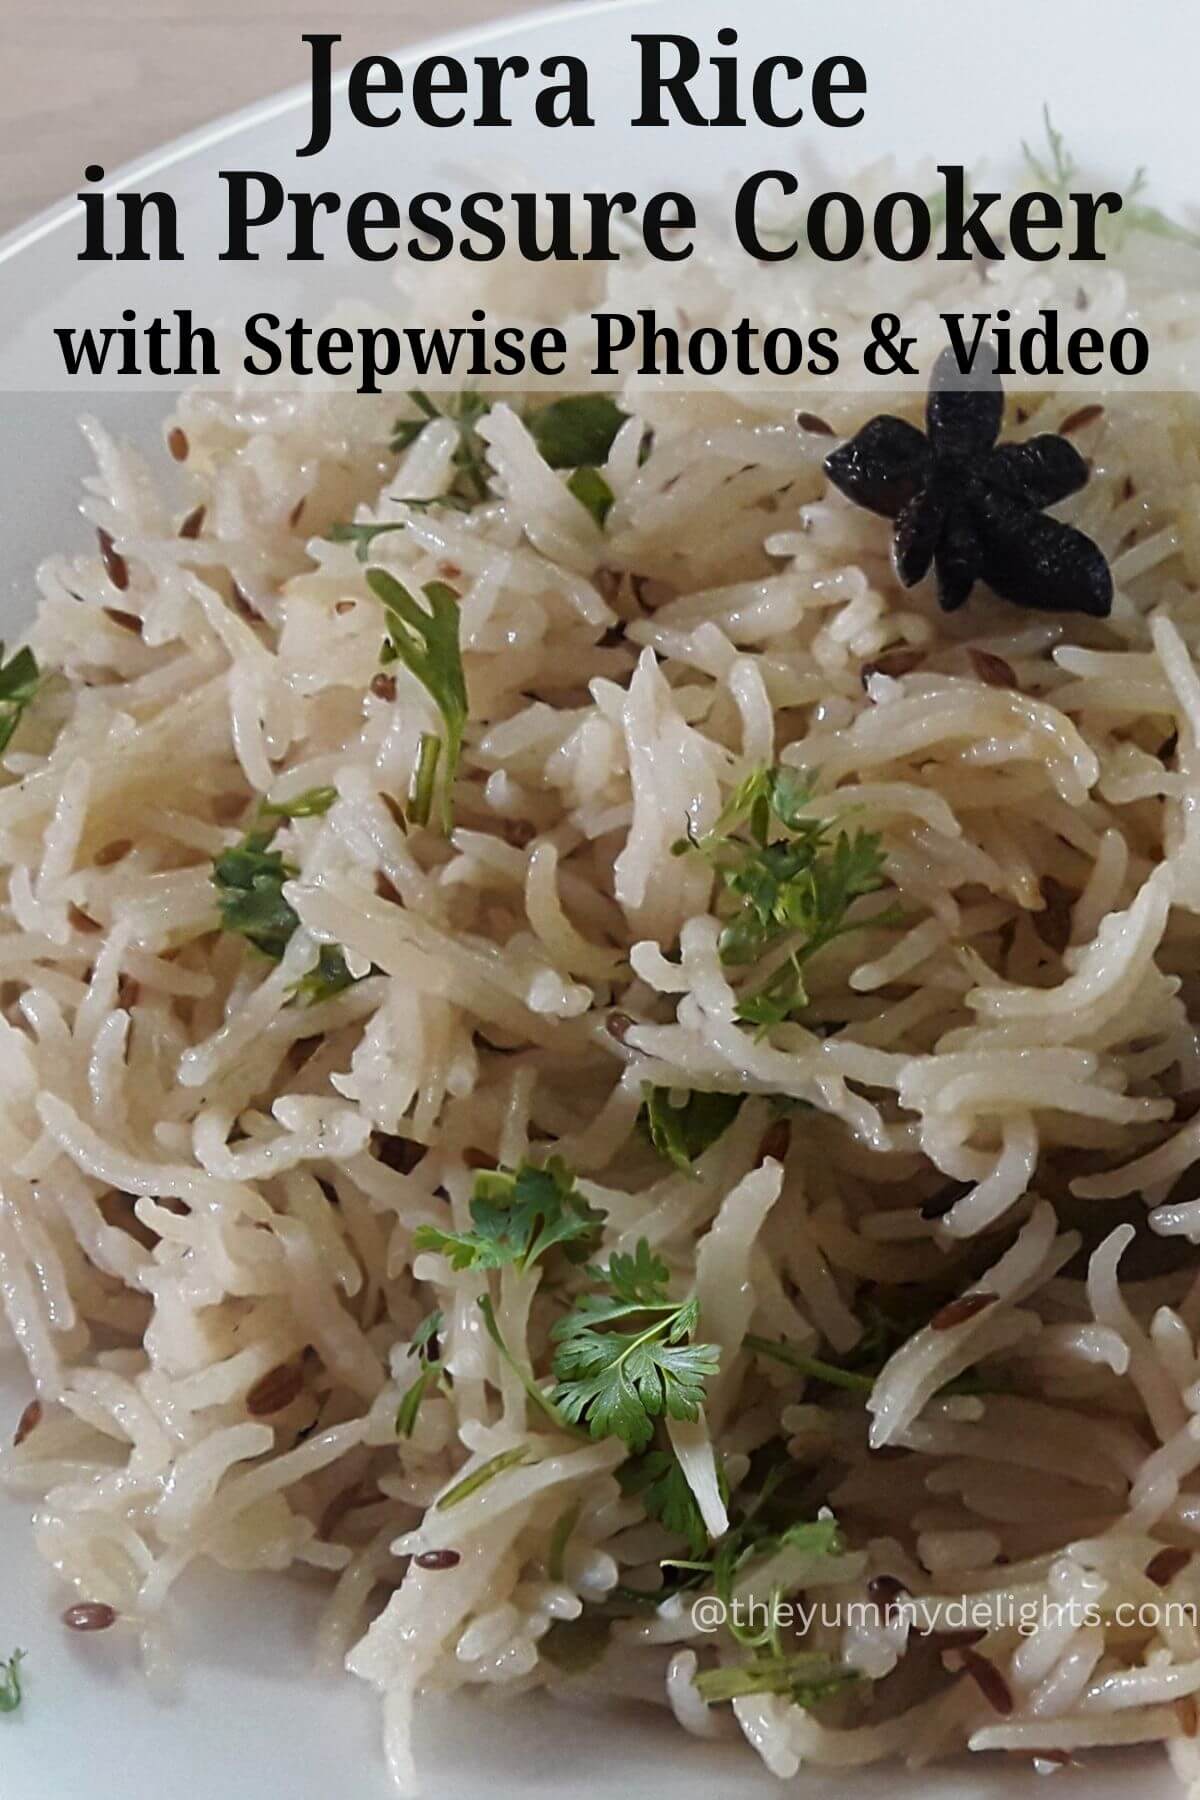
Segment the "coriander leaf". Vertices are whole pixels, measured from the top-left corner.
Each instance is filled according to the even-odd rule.
[[[261,817],[287,820],[324,816],[337,798],[337,789],[332,786],[317,786],[304,791],[289,801],[272,802],[263,801],[259,809]]]
[[[452,793],[469,709],[459,641],[460,617],[457,595],[445,583],[435,581],[425,584],[422,591],[428,606],[422,606],[398,580],[383,569],[373,568],[367,572],[367,584],[383,604],[388,617],[388,641],[397,656],[426,689],[442,714],[446,734],[442,784],[442,827],[448,831],[452,812]]]
[[[17,1648],[6,1661],[0,1659],[0,1714],[14,1713],[22,1702],[22,1687],[20,1669],[25,1657],[25,1652]]]
[[[420,1373],[402,1397],[396,1413],[395,1428],[397,1436],[411,1437],[422,1402],[428,1389],[441,1378],[442,1364],[437,1351],[437,1337],[442,1327],[443,1317],[441,1310],[434,1310],[418,1326],[406,1353],[408,1357],[416,1357],[420,1366]]]
[[[412,1437],[419,1411],[427,1391],[437,1378],[437,1366],[430,1364],[423,1367],[420,1373],[401,1398],[395,1417],[395,1436]]]
[[[537,1384],[531,1372],[517,1361],[508,1347],[500,1331],[490,1296],[485,1294],[476,1301],[483,1316],[487,1333],[504,1360],[520,1381],[527,1395],[555,1426],[562,1430],[572,1430],[551,1399]]]
[[[435,1354],[435,1343],[442,1329],[444,1318],[442,1309],[435,1309],[422,1320],[414,1332],[406,1354],[410,1357],[417,1356],[424,1360],[426,1356]]]
[[[439,406],[424,393],[414,390],[408,396],[423,416],[416,419],[399,420],[394,427],[390,445],[393,451],[404,451],[415,441],[430,420],[437,417],[449,418],[459,427],[459,441],[453,458],[458,474],[455,480],[465,485],[468,493],[459,497],[471,505],[491,497],[486,449],[475,428],[478,421],[491,407],[491,401],[471,391],[449,397],[444,408]]]
[[[699,1672],[693,1678],[693,1684],[703,1700],[709,1703],[723,1702],[748,1694],[777,1694],[802,1707],[810,1707],[861,1679],[857,1671],[845,1668],[816,1652],[799,1652],[792,1655],[771,1655]]]
[[[551,1157],[543,1168],[523,1162],[516,1171],[482,1171],[477,1175],[471,1207],[473,1230],[461,1233],[445,1232],[431,1225],[420,1225],[414,1234],[414,1250],[436,1250],[446,1255],[455,1269],[497,1269],[512,1265],[524,1273],[553,1247],[560,1244],[569,1256],[578,1261],[594,1243],[603,1217],[576,1192],[574,1175],[559,1158]]]
[[[40,679],[40,673],[33,651],[26,646],[15,653],[7,664],[3,664],[4,646],[0,643],[0,741],[0,755],[7,749],[26,709],[36,694]]]
[[[357,978],[352,975],[346,963],[342,949],[335,945],[323,945],[320,950],[317,964],[291,988],[291,997],[307,1006],[317,1005],[356,983]]]
[[[668,1530],[685,1539],[691,1557],[700,1558],[708,1548],[709,1538],[697,1502],[682,1468],[673,1452],[653,1449],[626,1462],[617,1473],[622,1492],[640,1498],[647,1515],[658,1521]]]
[[[573,471],[566,483],[568,491],[582,504],[592,517],[598,528],[603,529],[609,512],[614,502],[613,492],[604,476],[592,465],[583,465]]]
[[[354,544],[357,560],[361,563],[368,562],[371,547],[380,535],[405,530],[409,524],[408,519],[373,523],[338,522],[331,526],[326,536],[328,542]],[[472,503],[461,495],[451,492],[446,494],[426,497],[408,496],[394,496],[396,502],[416,512],[442,507],[460,511],[469,511]],[[424,421],[415,422],[423,425]]]
[[[407,817],[410,822],[419,825],[428,824],[432,809],[436,786],[437,771],[441,755],[441,742],[434,733],[422,732],[419,739],[417,760],[410,786]]]
[[[682,1106],[676,1107],[671,1102],[671,1089],[643,1083],[642,1090],[644,1104],[641,1116],[654,1148],[678,1169],[694,1176],[693,1161],[725,1132],[739,1110],[743,1096],[717,1092],[692,1091]]]
[[[522,1443],[493,1457],[482,1464],[440,1496],[435,1503],[435,1510],[447,1510],[481,1489],[497,1476],[508,1469],[524,1463],[530,1459],[531,1448],[527,1443]]]
[[[703,854],[717,873],[725,893],[720,953],[725,963],[750,966],[783,952],[764,982],[740,995],[738,1018],[764,1029],[788,1018],[807,1003],[803,974],[805,964],[823,947],[861,924],[846,917],[855,900],[883,886],[883,854],[877,833],[836,831],[834,821],[808,816],[812,782],[800,772],[782,768],[756,771],[738,786],[713,829],[701,838],[686,838],[673,847],[676,854]],[[860,923],[894,923],[891,910]]]
[[[789,1366],[808,1378],[825,1385],[863,1394],[870,1393],[884,1365],[908,1333],[887,1335],[868,1334],[851,1350],[847,1365],[837,1364],[801,1351],[785,1339],[774,1340],[748,1333],[742,1340],[744,1348]],[[977,1394],[999,1391],[994,1381],[989,1382],[976,1371],[967,1371],[942,1385],[938,1394]]]
[[[218,892],[218,908],[223,929],[241,934],[272,960],[280,960],[300,920],[282,893],[283,884],[299,873],[296,867],[286,861],[280,852],[269,849],[272,830],[247,833],[240,843],[224,851],[214,861],[211,879]]]
[[[543,458],[552,469],[578,468],[582,465],[605,463],[617,433],[627,416],[608,394],[590,393],[563,397],[537,410],[525,422]]]
[[[642,1239],[632,1257],[613,1256],[608,1270],[589,1269],[593,1279],[606,1284],[609,1292],[586,1292],[553,1328],[555,1389],[552,1396],[567,1421],[586,1425],[593,1438],[616,1435],[634,1451],[646,1450],[653,1434],[653,1420],[664,1414],[677,1419],[695,1419],[704,1400],[705,1382],[720,1366],[717,1346],[686,1343],[698,1320],[698,1304],[694,1297],[677,1304],[666,1298],[667,1269]],[[640,1327],[627,1331],[602,1329],[622,1319],[641,1318]]]
[[[404,520],[379,523],[363,523],[341,522],[333,524],[327,534],[328,541],[336,543],[354,544],[357,560],[362,563],[367,562],[371,547],[380,535],[406,529],[408,521]]]

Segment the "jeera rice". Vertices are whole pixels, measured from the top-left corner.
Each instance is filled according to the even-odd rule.
[[[633,390],[528,401],[476,392],[353,397],[313,384],[298,394],[185,396],[155,464],[90,422],[92,552],[49,561],[30,641],[1,661],[0,1294],[36,1394],[1,1465],[78,1610],[138,1639],[154,1677],[168,1669],[177,1583],[205,1562],[242,1572],[248,1620],[262,1574],[304,1564],[329,1580],[322,1649],[379,1690],[395,1780],[414,1789],[409,1727],[422,1692],[487,1688],[659,1705],[690,1733],[743,1736],[774,1773],[1007,1749],[1050,1769],[1096,1746],[1155,1741],[1199,1792],[1200,1192],[1200,400],[1194,394],[1008,395],[1005,441],[1065,430],[1092,468],[1087,486],[1057,511],[1101,546],[1115,581],[1111,618],[1033,615],[979,590],[952,616],[893,575],[889,524],[850,505],[824,479],[822,458],[878,408],[877,396],[734,394]],[[530,309],[576,316],[629,276],[590,268]],[[1115,263],[1089,298],[1117,320],[1137,305]],[[951,277],[917,264],[902,277],[932,313]],[[690,272],[711,312],[735,303],[712,269]],[[726,1608],[720,1630],[698,1624],[702,1597]]]

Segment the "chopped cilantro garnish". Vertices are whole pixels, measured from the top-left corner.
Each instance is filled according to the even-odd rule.
[[[739,1110],[744,1096],[716,1092],[692,1091],[681,1106],[672,1105],[671,1089],[643,1083],[642,1090],[644,1104],[641,1116],[655,1150],[682,1171],[694,1176],[693,1161],[723,1134]]]
[[[776,950],[786,952],[760,987],[740,996],[739,1019],[764,1029],[788,1018],[807,1003],[803,967],[820,949],[858,925],[846,919],[853,902],[883,885],[883,855],[877,833],[836,831],[833,821],[810,817],[803,810],[812,797],[811,783],[798,771],[779,768],[758,770],[739,786],[712,830],[700,838],[686,838],[673,845],[675,854],[697,853],[706,857],[717,871],[729,900],[719,951],[725,963],[750,966]],[[891,912],[862,923],[892,922]]]
[[[673,1452],[661,1449],[651,1449],[625,1463],[617,1473],[623,1492],[639,1498],[647,1514],[659,1522],[668,1530],[685,1539],[690,1557],[701,1558],[708,1548],[709,1538],[697,1502],[680,1464]]]
[[[568,1423],[549,1396],[537,1384],[530,1370],[522,1365],[512,1354],[500,1331],[490,1296],[485,1294],[479,1297],[477,1304],[483,1316],[487,1333],[505,1362],[518,1378],[528,1396],[539,1410],[560,1430],[572,1431],[576,1429]]]
[[[25,1652],[17,1648],[7,1660],[0,1660],[0,1714],[14,1713],[20,1705],[22,1700],[21,1665],[25,1657]]]
[[[575,1189],[574,1175],[560,1159],[551,1157],[543,1168],[523,1162],[516,1171],[481,1171],[476,1177],[471,1207],[472,1231],[448,1233],[430,1225],[420,1225],[414,1234],[414,1249],[439,1251],[447,1256],[455,1269],[496,1269],[511,1266],[523,1273],[557,1244],[574,1260],[581,1260],[593,1247],[603,1215],[591,1207]]]
[[[333,997],[355,983],[356,979],[349,970],[342,949],[335,945],[323,945],[320,950],[317,964],[296,983],[292,990],[292,997],[307,1005],[315,1005]]]
[[[407,520],[373,523],[338,522],[333,525],[326,536],[329,542],[354,544],[357,561],[367,563],[374,541],[381,535],[406,529],[408,524]],[[462,511],[470,510],[470,501],[452,492],[441,496],[418,497],[404,496],[396,497],[398,502],[414,511],[425,511],[432,508],[445,507]]]
[[[211,879],[218,890],[218,905],[223,929],[241,934],[272,960],[280,961],[300,919],[283,895],[283,885],[298,873],[296,866],[286,861],[280,852],[269,849],[273,832],[272,828],[249,832],[240,843],[222,852],[214,861]]]
[[[445,749],[441,777],[441,809],[443,828],[449,830],[452,812],[452,789],[460,756],[468,706],[459,637],[460,617],[457,595],[444,582],[427,582],[422,590],[426,603],[423,607],[395,577],[380,568],[369,569],[366,581],[387,612],[389,660],[400,659],[427,690],[440,711],[445,727]],[[420,763],[417,772],[418,785],[421,779]]]
[[[394,427],[390,446],[393,451],[405,451],[416,439],[432,418],[443,417],[451,420],[458,426],[459,440],[453,458],[457,471],[456,482],[467,490],[459,496],[473,505],[490,497],[490,484],[485,445],[476,430],[477,423],[490,409],[492,401],[471,391],[449,396],[444,407],[437,404],[424,392],[413,390],[407,396],[423,416],[398,421]]]
[[[25,646],[12,656],[7,664],[3,664],[4,646],[0,641],[0,755],[6,750],[26,709],[36,694],[40,679],[40,673],[33,651]]]
[[[698,1321],[699,1306],[694,1296],[679,1303],[667,1297],[668,1269],[642,1238],[633,1255],[613,1254],[607,1269],[588,1269],[598,1291],[585,1292],[553,1329],[556,1404],[570,1422],[586,1425],[593,1438],[616,1435],[634,1451],[643,1451],[652,1439],[654,1419],[664,1414],[676,1419],[695,1420],[703,1401],[706,1379],[718,1372],[719,1352],[717,1346],[687,1342]],[[609,1329],[619,1322],[637,1320],[633,1330]]]
[[[692,1683],[705,1702],[716,1703],[751,1694],[776,1694],[801,1707],[810,1707],[861,1679],[857,1671],[845,1668],[817,1652],[798,1652],[793,1654],[756,1657],[742,1664],[733,1664],[698,1672]]]
[[[211,880],[218,893],[217,905],[223,929],[243,936],[272,961],[281,960],[300,920],[283,893],[284,884],[298,875],[298,868],[270,847],[280,821],[321,816],[336,800],[336,790],[327,786],[306,790],[290,802],[263,803],[259,812],[272,822],[253,830],[214,859]],[[354,982],[340,946],[326,945],[321,947],[316,965],[293,985],[290,998],[310,1005],[329,998]]]
[[[324,816],[337,798],[337,789],[331,786],[317,786],[304,791],[289,801],[272,802],[264,801],[259,808],[261,817],[288,820]]]
[[[479,1466],[443,1494],[435,1504],[435,1510],[445,1510],[459,1503],[481,1489],[502,1472],[526,1462],[532,1453],[529,1444],[522,1443],[493,1457]]]
[[[561,397],[532,413],[526,423],[543,458],[551,468],[560,469],[600,464],[606,461],[617,433],[627,416],[609,395],[588,393]]]
[[[566,483],[568,490],[589,512],[597,526],[602,530],[614,501],[613,492],[604,476],[592,465],[582,465],[573,471]]]
[[[402,1397],[396,1414],[395,1427],[397,1436],[411,1437],[421,1404],[429,1387],[441,1378],[442,1366],[437,1347],[437,1337],[442,1328],[443,1316],[441,1310],[434,1310],[418,1325],[406,1354],[417,1359],[420,1372]]]

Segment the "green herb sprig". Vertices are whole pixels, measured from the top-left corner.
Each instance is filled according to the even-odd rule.
[[[444,747],[430,734],[423,734],[409,812],[422,824],[429,819],[440,759],[441,763],[441,824],[448,833],[452,820],[452,794],[468,713],[468,700],[460,646],[460,616],[458,598],[452,589],[440,580],[424,584],[424,606],[392,575],[381,568],[370,568],[365,579],[385,609],[389,627],[382,660],[401,660],[428,692],[440,712],[445,730]]]
[[[12,1714],[20,1706],[23,1696],[21,1673],[21,1666],[25,1658],[25,1652],[17,1648],[7,1660],[0,1659],[0,1714]]]
[[[448,1232],[431,1225],[417,1226],[413,1241],[415,1249],[445,1253],[455,1270],[515,1268],[524,1274],[552,1248],[559,1245],[570,1259],[581,1262],[594,1247],[604,1217],[577,1192],[574,1175],[560,1159],[551,1157],[543,1168],[524,1162],[514,1171],[482,1171],[477,1174],[470,1208],[473,1228],[465,1232]]]
[[[395,1428],[396,1436],[411,1437],[421,1405],[429,1389],[441,1380],[443,1367],[438,1350],[438,1339],[443,1323],[443,1313],[437,1309],[422,1320],[414,1333],[406,1355],[417,1360],[420,1372],[402,1397],[396,1413]]]
[[[35,696],[42,678],[33,651],[26,646],[17,651],[4,665],[4,645],[0,641],[0,755],[6,750],[28,706]]]
[[[778,768],[757,770],[738,787],[712,830],[700,837],[686,837],[673,846],[674,854],[700,854],[717,872],[728,897],[719,953],[727,964],[752,965],[781,949],[786,954],[761,985],[740,997],[738,1019],[765,1029],[785,1021],[808,1003],[803,970],[811,958],[835,939],[866,924],[894,923],[898,915],[890,910],[867,921],[849,921],[847,914],[855,901],[883,886],[883,854],[878,834],[837,829],[835,821],[811,817],[805,810],[813,796],[812,781],[800,771]]]
[[[555,1388],[553,1399],[568,1422],[585,1425],[593,1438],[617,1436],[634,1452],[644,1451],[652,1439],[655,1420],[664,1415],[679,1420],[695,1420],[703,1403],[706,1380],[719,1370],[718,1346],[689,1342],[698,1321],[699,1306],[695,1296],[676,1302],[667,1296],[668,1269],[643,1238],[632,1255],[613,1254],[607,1269],[591,1267],[588,1271],[596,1287],[580,1296],[570,1312],[553,1326]],[[611,1329],[622,1321],[632,1326],[627,1330]]]
[[[694,1161],[722,1135],[732,1122],[742,1104],[743,1096],[718,1092],[692,1091],[680,1107],[672,1103],[670,1089],[643,1083],[643,1107],[640,1118],[656,1151],[682,1172],[695,1176]]]

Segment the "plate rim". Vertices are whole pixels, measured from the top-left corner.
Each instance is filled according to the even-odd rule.
[[[245,132],[285,116],[306,104],[311,86],[300,81],[166,141],[106,173],[105,181],[94,190],[107,196],[126,185],[142,183]],[[388,56],[403,70],[428,57],[455,54],[470,47],[477,54],[480,47],[590,15],[651,10],[656,0],[556,0],[519,14],[504,13],[491,22],[433,36],[422,36],[403,48],[373,53]],[[84,208],[77,196],[63,196],[0,235],[0,268],[80,217]],[[347,86],[352,65],[335,73],[330,90],[339,97]]]

